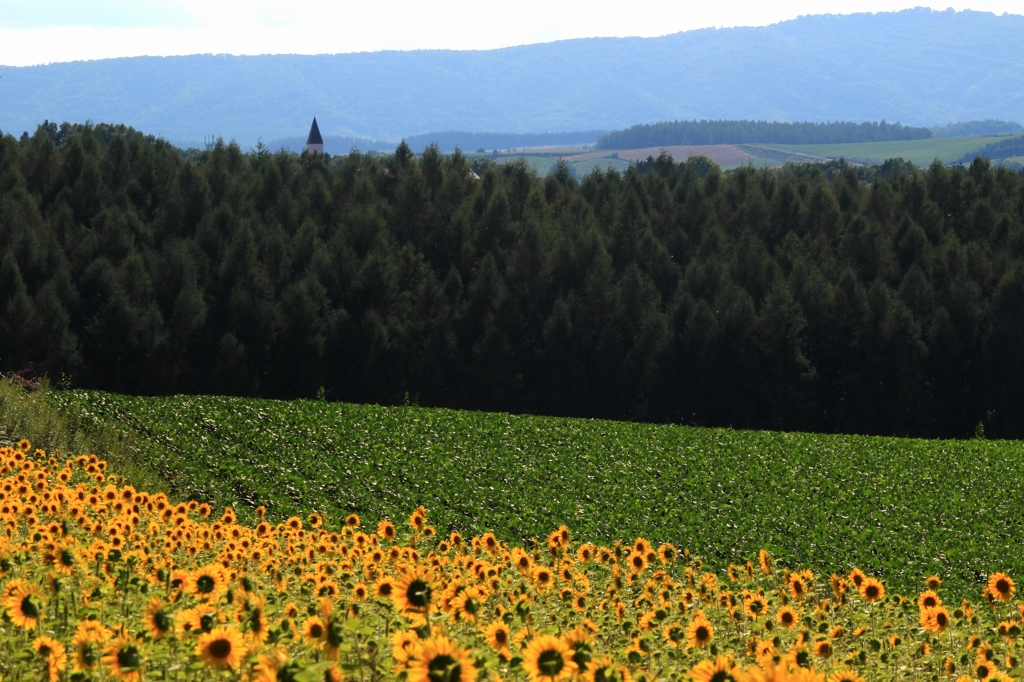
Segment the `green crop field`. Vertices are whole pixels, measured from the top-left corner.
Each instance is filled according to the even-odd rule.
[[[1024,553],[1019,551],[1024,504],[1024,481],[1014,474],[1024,465],[1024,444],[1005,441],[941,441],[741,431],[482,413],[411,407],[382,407],[307,401],[284,402],[213,397],[137,398],[77,390],[50,394],[64,411],[74,409],[96,421],[117,424],[137,445],[138,456],[163,475],[179,494],[232,505],[250,519],[245,509],[265,504],[274,520],[321,510],[337,524],[344,513],[357,512],[369,519],[404,519],[418,504],[426,505],[439,530],[493,531],[508,541],[543,535],[565,522],[582,539],[605,541],[643,536],[693,550],[717,567],[748,559],[763,546],[791,565],[845,573],[855,564],[912,594],[925,576],[937,572],[955,591],[976,597],[978,581],[998,569],[1024,576]]]
[[[944,162],[950,162],[958,160],[966,154],[980,149],[999,138],[985,136],[981,137],[938,138],[918,140],[887,142],[816,145],[758,145],[766,148],[824,157],[837,158],[842,157],[852,160],[877,163],[893,158],[900,157],[919,166],[928,166],[937,158]]]

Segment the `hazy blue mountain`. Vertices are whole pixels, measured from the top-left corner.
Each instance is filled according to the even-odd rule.
[[[698,30],[656,38],[603,38],[572,40],[486,51],[397,51],[319,56],[196,56],[102,60],[0,70],[0,129],[18,135],[45,120],[123,122],[178,143],[199,143],[205,134],[218,134],[244,144],[306,135],[314,114],[324,135],[390,140],[437,130],[494,131],[532,133],[624,128],[638,123],[698,119],[741,119],[794,121],[888,121],[917,126],[986,119],[1016,120],[1024,109],[1024,16],[917,9],[895,13],[808,16],[766,27]]]

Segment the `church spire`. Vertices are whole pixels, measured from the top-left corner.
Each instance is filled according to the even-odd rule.
[[[306,142],[306,151],[311,154],[317,153],[322,154],[324,153],[324,144],[315,116]]]

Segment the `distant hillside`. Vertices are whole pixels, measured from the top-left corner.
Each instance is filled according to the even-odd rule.
[[[1023,16],[916,9],[895,13],[811,16],[760,28],[704,29],[655,38],[591,38],[484,51],[435,50],[327,55],[145,57],[2,69],[0,84],[0,129],[18,135],[44,121],[123,121],[179,144],[198,144],[206,133],[235,139],[243,145],[305,135],[314,114],[324,135],[392,140],[433,131],[455,130],[523,133],[615,129],[657,121],[714,119],[786,121],[898,121],[911,126],[941,125],[951,121],[1019,118],[1024,110],[1024,52],[1019,47],[1024,27]]]
[[[626,130],[614,131],[600,138],[597,144],[598,149],[637,149],[660,146],[771,143],[795,145],[810,144],[837,144],[927,139],[933,135],[929,129],[903,126],[898,124],[864,122],[860,124],[849,122],[815,123],[811,122],[791,123],[752,121],[704,121],[676,121],[632,126]]]
[[[970,121],[932,127],[931,132],[936,137],[963,137],[989,135],[1008,135],[1024,133],[1024,126],[1014,122],[994,120],[987,120],[983,121]]]
[[[970,163],[977,156],[983,157],[992,160],[998,160],[1009,159],[1017,157],[1024,157],[1024,136],[1016,136],[1003,139],[993,142],[981,149],[964,155],[960,160],[964,163]]]

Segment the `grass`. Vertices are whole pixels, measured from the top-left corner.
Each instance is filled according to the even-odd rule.
[[[980,137],[934,138],[919,140],[888,142],[817,145],[760,145],[766,148],[832,158],[844,157],[850,160],[878,163],[893,158],[900,157],[919,166],[928,166],[937,158],[944,162],[957,161],[966,154],[980,149],[997,139],[989,136]]]
[[[600,542],[643,535],[656,542],[669,541],[703,555],[719,568],[768,548],[789,564],[845,573],[853,564],[880,576],[899,589],[916,590],[922,576],[937,572],[954,591],[976,596],[979,581],[996,569],[1024,576],[1024,559],[1017,542],[1023,529],[1024,481],[1012,474],[1024,465],[1024,445],[1018,442],[947,441],[739,431],[402,407],[393,408],[307,401],[282,402],[211,397],[135,398],[88,391],[52,392],[47,400],[64,413],[118,425],[135,463],[155,467],[178,495],[237,506],[244,519],[261,503],[274,520],[319,510],[335,518],[354,511],[368,518],[403,518],[413,506],[426,505],[440,531],[493,532],[509,542],[540,536],[564,522],[582,538]]]
[[[79,454],[100,452],[128,480],[135,486],[157,492],[166,492],[169,488],[165,478],[154,472],[152,452],[148,457],[141,456],[140,449],[150,445],[133,439],[125,430],[89,411],[83,404],[67,403],[59,410],[48,382],[44,380],[40,389],[29,393],[0,376],[0,446],[13,445],[16,439],[27,438],[37,447],[51,453],[60,452]]]

